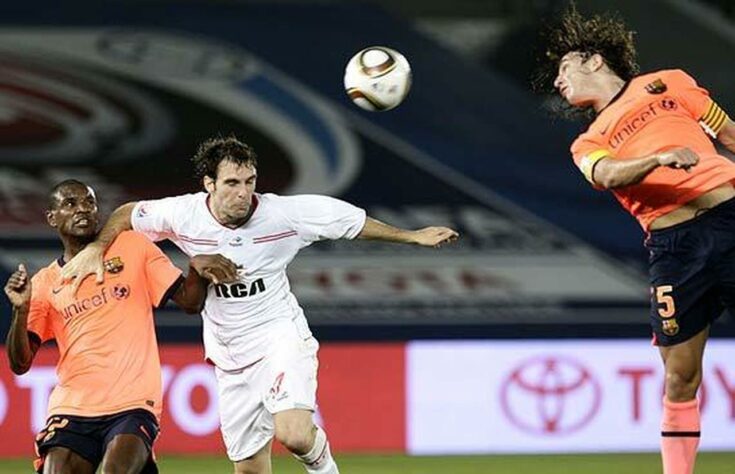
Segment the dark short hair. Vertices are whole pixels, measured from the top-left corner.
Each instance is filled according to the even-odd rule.
[[[569,52],[580,52],[584,60],[595,54],[601,55],[608,67],[619,77],[627,82],[639,73],[639,69],[634,42],[634,32],[628,29],[617,13],[596,14],[586,18],[577,9],[573,1],[568,6],[559,21],[551,24],[542,34],[545,45],[544,57],[540,59],[539,67],[533,80],[534,89],[538,92],[554,92],[553,81],[557,75],[559,62]]]
[[[205,141],[200,145],[196,153],[192,159],[195,169],[195,178],[200,182],[206,175],[213,179],[217,179],[217,170],[220,162],[227,160],[239,165],[246,165],[254,168],[257,167],[257,156],[253,148],[233,136],[230,136],[225,138],[221,137],[212,138]]]
[[[58,194],[61,189],[72,186],[80,186],[86,188],[90,188],[87,184],[75,179],[66,179],[53,186],[48,195],[48,210],[54,210],[58,204]]]

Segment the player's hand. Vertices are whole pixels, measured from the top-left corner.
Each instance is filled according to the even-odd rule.
[[[190,265],[200,276],[216,284],[223,283],[231,283],[239,280],[238,269],[235,263],[221,255],[218,254],[214,255],[197,255],[191,258]]]
[[[662,166],[666,166],[677,169],[683,169],[689,172],[692,167],[697,165],[699,161],[698,155],[688,148],[683,147],[681,148],[675,148],[659,154],[657,155],[658,159],[658,163]]]
[[[15,272],[9,278],[4,290],[10,301],[14,307],[23,307],[30,304],[31,294],[31,281],[24,265],[20,264]]]
[[[413,242],[419,245],[437,248],[444,244],[455,241],[460,236],[455,230],[445,227],[427,227],[413,232]]]
[[[61,271],[61,278],[62,282],[66,282],[73,281],[73,294],[75,295],[82,282],[90,275],[96,275],[96,283],[101,284],[104,280],[104,268],[103,257],[105,249],[93,242],[89,244],[68,262],[64,266]]]

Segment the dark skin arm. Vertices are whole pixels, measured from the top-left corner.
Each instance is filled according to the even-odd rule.
[[[41,343],[40,339],[34,334],[27,331],[27,320],[30,306],[31,294],[31,281],[23,264],[22,263],[9,279],[4,289],[6,294],[12,305],[12,317],[11,324],[6,341],[6,347],[11,369],[15,374],[20,375],[26,373],[30,368]]]
[[[237,281],[238,277],[236,265],[227,258],[218,254],[216,255],[197,255],[191,258],[188,273],[184,281],[172,296],[172,300],[187,313],[196,314],[200,312],[204,304],[206,297],[209,281],[215,283]]]

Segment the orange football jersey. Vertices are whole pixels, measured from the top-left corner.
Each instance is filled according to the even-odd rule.
[[[646,231],[651,222],[705,193],[725,183],[735,181],[735,164],[717,153],[710,137],[714,138],[728,120],[727,115],[691,77],[681,70],[665,70],[639,76],[631,80],[606,108],[601,111],[585,133],[581,134],[572,145],[571,150],[575,162],[591,183],[595,163],[605,157],[624,159],[640,158],[678,147],[688,147],[700,157],[699,163],[688,172],[667,167],[656,168],[639,183],[611,190],[616,198],[639,222]]]
[[[157,307],[182,274],[151,241],[141,234],[131,231],[120,234],[105,253],[104,262],[106,271],[104,284],[97,284],[93,277],[87,278],[80,287],[75,298],[70,284],[59,285],[61,262],[55,261],[32,277],[32,294],[27,330],[38,335],[42,341],[55,339],[60,353],[57,369],[58,382],[49,399],[48,416],[57,415],[100,416],[138,408],[145,409],[160,417],[162,401],[162,385],[160,363],[154,325],[152,308]]]

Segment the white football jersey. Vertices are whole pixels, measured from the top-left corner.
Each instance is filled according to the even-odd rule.
[[[198,193],[140,202],[135,207],[131,217],[133,229],[143,233],[154,241],[170,239],[189,257],[200,254],[220,254],[238,264],[240,280],[232,284],[209,284],[203,312],[203,335],[206,357],[223,370],[232,370],[244,367],[262,358],[272,343],[277,340],[279,324],[297,324],[305,339],[311,336],[302,310],[291,291],[286,274],[287,267],[299,250],[318,240],[329,239],[353,239],[362,231],[366,217],[365,210],[331,197],[314,195],[280,196],[273,194],[255,194],[253,201],[255,209],[248,221],[239,228],[233,229],[221,225],[210,212],[207,202],[208,193]]]

